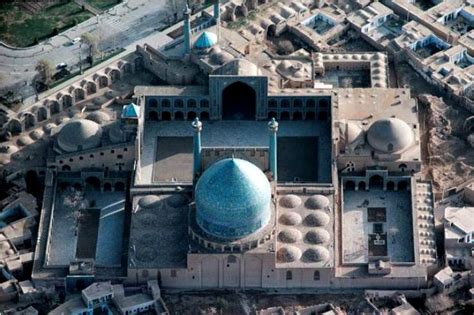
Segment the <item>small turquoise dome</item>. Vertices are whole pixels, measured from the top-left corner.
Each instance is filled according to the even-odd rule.
[[[269,222],[271,215],[270,203],[271,199],[271,191],[269,181],[262,171],[252,163],[239,159],[224,159],[216,163],[206,170],[197,183],[195,195],[196,209],[196,220],[199,226],[210,235],[226,239],[236,239],[244,237],[262,228]]]
[[[194,45],[195,49],[206,49],[210,48],[216,44],[217,42],[217,37],[215,33],[204,31],[199,37],[196,41]]]

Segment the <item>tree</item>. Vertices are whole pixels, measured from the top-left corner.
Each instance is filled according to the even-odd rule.
[[[166,4],[167,11],[172,13],[174,20],[174,22],[176,22],[178,18],[182,13],[186,7],[187,3],[191,9],[192,9],[194,14],[194,9],[201,4],[201,1],[197,0],[166,0]]]
[[[50,83],[51,83],[54,71],[54,68],[50,61],[49,61],[45,59],[40,59],[42,60],[39,60],[35,68],[38,74],[36,79],[36,83],[37,82],[46,86],[47,88]]]
[[[98,46],[99,41],[97,37],[90,33],[86,32],[81,35],[81,38],[82,42],[89,46],[89,53],[88,57],[90,61],[91,65],[93,62],[93,57],[97,55],[99,51]]]
[[[186,1],[181,0],[166,0],[166,3],[167,11],[172,13],[174,22],[176,22],[178,18],[179,12],[180,14],[182,10],[184,10]]]

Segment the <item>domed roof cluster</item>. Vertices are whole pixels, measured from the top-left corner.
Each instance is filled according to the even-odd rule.
[[[217,42],[217,35],[213,33],[208,31],[204,31],[198,38],[195,42],[194,44],[194,48],[199,49],[208,49],[215,45]]]
[[[412,128],[407,123],[400,119],[396,118],[389,118],[387,119],[381,119],[374,122],[369,128],[367,132],[367,141],[373,148],[380,152],[389,153],[398,152],[404,150],[414,142],[414,134]]]
[[[197,183],[195,194],[196,210],[196,220],[200,228],[212,236],[224,239],[238,239],[251,234],[263,227],[269,222],[271,215],[270,203],[271,197],[270,185],[267,178],[259,168],[247,161],[232,158],[219,161],[206,170]]]
[[[385,88],[387,87],[387,83],[386,60],[386,56],[382,53],[377,53],[370,59],[372,59],[371,68],[371,76],[372,86],[378,88]]]
[[[98,147],[100,145],[102,136],[102,129],[100,125],[90,120],[82,119],[78,119],[69,121],[61,128],[57,137],[57,143],[60,149],[66,152],[74,152],[82,150],[86,150]]]
[[[331,244],[330,222],[331,222],[330,210],[331,202],[327,196],[319,194],[312,195],[304,200],[301,196],[291,194],[280,197],[278,204],[280,215],[278,221],[279,224],[277,238],[277,263],[284,264],[325,264],[330,263],[331,255],[328,248]]]

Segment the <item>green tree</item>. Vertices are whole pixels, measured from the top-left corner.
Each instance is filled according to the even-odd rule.
[[[45,59],[40,59],[36,65],[35,69],[38,73],[36,81],[41,83],[48,87],[52,80],[53,74],[54,72],[54,68],[50,61],[49,61]]]
[[[90,33],[86,32],[81,35],[81,38],[82,42],[89,46],[89,52],[88,57],[92,65],[95,56],[99,53],[98,45],[99,41],[97,37]]]

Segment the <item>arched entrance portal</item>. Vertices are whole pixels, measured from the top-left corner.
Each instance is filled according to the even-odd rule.
[[[378,189],[382,190],[384,185],[384,180],[382,176],[378,175],[373,175],[369,180],[369,189]]]
[[[101,186],[100,179],[98,178],[93,176],[86,178],[86,184],[85,186],[86,190],[100,191],[100,184]]]
[[[254,89],[248,85],[242,82],[236,82],[226,87],[223,91],[222,100],[222,116],[224,120],[254,120],[256,116],[256,93]]]

